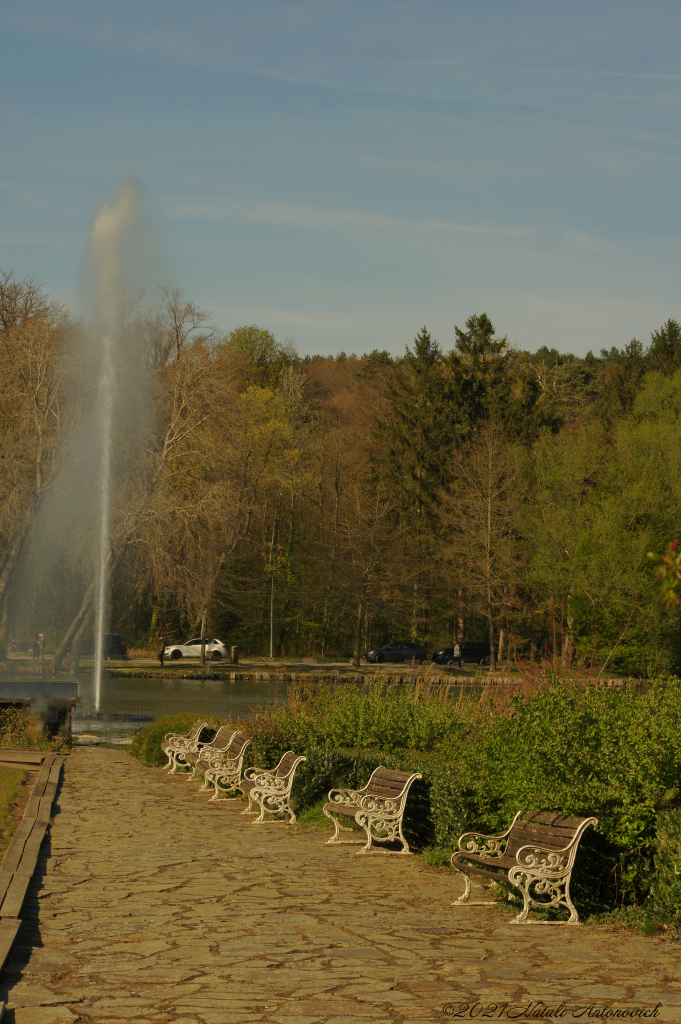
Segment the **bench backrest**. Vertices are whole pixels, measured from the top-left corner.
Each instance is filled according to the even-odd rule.
[[[396,803],[405,801],[412,782],[422,777],[421,773],[413,773],[389,770],[380,765],[372,774],[366,789],[366,796],[374,796],[390,800]]]
[[[596,819],[566,816],[551,812],[529,811],[520,811],[514,820],[508,838],[506,852],[507,856],[514,856],[521,847],[536,844],[544,848],[557,851],[565,849],[577,838],[579,838],[588,825],[593,824]]]
[[[245,736],[242,732],[236,731],[228,748],[229,760],[238,760],[242,758],[247,747],[250,743],[250,739]]]
[[[204,729],[209,727],[207,722],[198,719],[185,735],[189,741],[193,741],[197,740],[199,736]]]
[[[280,760],[275,772],[275,777],[279,779],[287,779],[295,769],[297,765],[300,761],[307,760],[303,755],[297,755],[292,751],[287,751]]]
[[[212,749],[220,751],[225,750],[230,747],[231,744],[238,731],[229,726],[223,726],[218,731],[211,745]]]

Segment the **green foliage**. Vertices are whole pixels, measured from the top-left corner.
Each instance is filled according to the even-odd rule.
[[[6,748],[31,747],[38,745],[40,739],[39,732],[39,727],[27,712],[11,707],[0,708],[0,747]]]
[[[310,747],[369,747],[387,751],[403,748],[425,751],[449,742],[461,727],[466,701],[448,699],[448,694],[437,688],[387,686],[380,679],[359,689],[354,683],[298,686],[291,690],[288,703],[271,708],[252,725],[251,732],[257,750],[279,749],[283,743],[298,749]]]
[[[649,907],[656,918],[672,921],[678,931],[681,926],[681,809],[677,806],[662,811],[658,816],[656,826],[656,834],[654,842],[654,856],[655,872],[651,884]]]
[[[154,767],[159,767],[165,764],[167,759],[161,748],[161,743],[167,733],[186,733],[199,718],[208,721],[210,728],[204,731],[202,740],[209,741],[221,725],[228,724],[228,720],[211,715],[200,715],[196,713],[182,713],[162,717],[151,725],[139,731],[134,737],[129,749],[130,754],[145,764]]]
[[[279,344],[272,333],[253,324],[253,325],[239,327],[231,331],[227,339],[220,347],[224,353],[239,357],[242,361],[244,378],[247,385],[263,387],[271,387],[276,383],[283,368],[291,363],[292,357],[287,347]]]

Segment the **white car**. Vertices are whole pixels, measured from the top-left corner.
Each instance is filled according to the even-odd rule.
[[[164,653],[164,657],[176,660],[185,657],[192,657],[199,658],[201,654],[201,650],[202,638],[197,638],[187,641],[182,644],[174,644],[166,647]],[[205,653],[207,658],[214,660],[229,659],[230,655],[228,650],[224,644],[218,639],[205,639]]]

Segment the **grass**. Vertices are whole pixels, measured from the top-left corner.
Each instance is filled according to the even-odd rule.
[[[300,825],[308,826],[317,829],[323,829],[329,832],[329,837],[334,834],[330,820],[323,814],[323,808],[327,801],[325,798],[304,808],[300,812],[296,811],[297,820]]]
[[[4,854],[21,820],[32,787],[26,783],[29,779],[29,772],[23,769],[0,766],[0,856]]]

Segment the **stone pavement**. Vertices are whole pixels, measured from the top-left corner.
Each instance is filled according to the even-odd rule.
[[[211,805],[195,783],[140,765],[123,752],[80,749],[68,758],[53,824],[24,906],[24,922],[3,974],[7,1024],[55,1024],[59,1022],[163,1024],[367,1024],[479,1019],[549,1019],[545,1005],[570,1021],[576,1008],[596,1004],[578,1019],[588,1020],[606,1004],[619,1009],[651,1008],[661,1002],[656,1019],[681,1023],[681,953],[675,944],[600,927],[569,928],[509,925],[507,916],[493,908],[451,908],[463,886],[449,874],[422,867],[419,857],[356,856],[352,847],[324,848],[322,832],[277,824],[253,826],[237,801]]]

